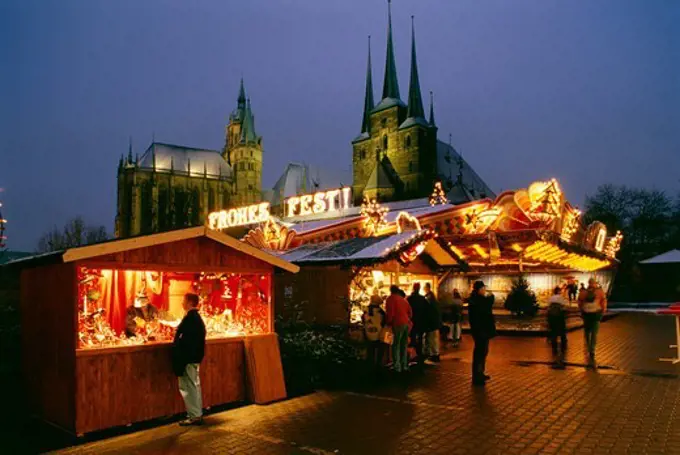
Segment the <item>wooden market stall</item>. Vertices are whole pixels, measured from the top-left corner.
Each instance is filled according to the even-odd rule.
[[[175,327],[182,316],[181,301],[185,292],[196,292],[201,298],[200,312],[206,324],[208,337],[205,358],[200,369],[204,407],[247,400],[266,402],[285,397],[277,340],[273,330],[273,274],[275,269],[297,273],[298,267],[224,234],[201,227],[96,244],[30,258],[16,265],[21,267],[22,358],[29,407],[38,416],[76,435],[183,412],[184,408],[171,367],[170,353]]]
[[[302,267],[298,274],[277,275],[275,281],[276,293],[276,312],[288,318],[293,312],[301,312],[305,320],[323,325],[336,324],[342,325],[359,323],[371,297],[374,293],[383,299],[387,296],[391,285],[397,285],[406,292],[410,294],[412,285],[417,282],[424,286],[428,282],[435,291],[440,279],[447,269],[458,265],[458,261],[442,243],[430,232],[409,231],[402,233],[305,245],[282,254],[279,257]]]

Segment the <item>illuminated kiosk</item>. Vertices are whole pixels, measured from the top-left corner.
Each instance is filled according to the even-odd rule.
[[[71,433],[80,434],[181,413],[185,411],[171,366],[171,344],[177,324],[183,315],[182,300],[185,292],[199,293],[201,303],[199,310],[207,328],[206,356],[200,368],[204,407],[248,400],[262,403],[284,398],[286,394],[276,336],[273,332],[272,285],[274,269],[297,273],[298,267],[222,233],[201,226],[85,246],[16,261],[12,266],[21,267],[21,301],[23,366],[30,409],[39,417]]]
[[[494,199],[483,199],[458,205],[449,204],[440,185],[436,184],[431,198],[385,203],[366,199],[361,207],[342,206],[334,211],[323,210],[311,215],[285,212],[280,221],[272,219],[252,230],[243,240],[253,245],[270,251],[302,267],[301,275],[275,280],[277,289],[276,310],[279,314],[291,303],[305,303],[307,314],[319,323],[335,323],[342,318],[355,322],[377,287],[380,295],[392,283],[407,287],[415,281],[431,282],[439,295],[458,289],[464,296],[468,294],[473,281],[480,279],[497,295],[497,305],[502,305],[514,278],[523,273],[543,306],[556,286],[571,283],[585,283],[593,276],[608,293],[618,263],[616,256],[623,236],[619,233],[608,234],[602,222],[583,225],[580,212],[565,199],[557,180],[534,182],[526,189],[504,192]],[[341,301],[359,304],[348,312]],[[430,255],[427,248],[419,246],[427,238]],[[407,260],[397,258],[405,252]],[[306,200],[314,200],[314,195],[307,195]]]

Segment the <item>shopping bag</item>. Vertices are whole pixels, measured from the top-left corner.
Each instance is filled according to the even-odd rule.
[[[391,345],[393,344],[394,336],[392,331],[391,328],[385,327],[387,328],[383,328],[380,334],[380,340],[381,342],[386,344]]]

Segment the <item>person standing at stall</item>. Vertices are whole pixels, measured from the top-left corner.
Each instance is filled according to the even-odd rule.
[[[588,289],[582,289],[578,297],[578,301],[584,324],[585,348],[588,354],[588,366],[593,369],[597,369],[597,365],[595,356],[597,336],[602,315],[607,311],[607,300],[604,292],[593,277],[588,280]]]
[[[472,381],[474,385],[479,385],[483,386],[490,378],[485,372],[485,365],[488,352],[490,339],[496,336],[496,329],[494,316],[492,310],[495,297],[491,294],[487,294],[485,284],[481,281],[476,281],[473,286],[473,290],[469,298],[469,305],[468,310],[469,316],[470,330],[474,341],[474,345],[472,369]]]
[[[547,316],[549,332],[549,337],[551,342],[553,359],[555,368],[563,369],[565,364],[565,358],[567,346],[566,315],[566,311],[567,303],[559,287],[556,287],[549,301],[547,312]],[[558,338],[560,338],[560,348],[558,351]]]
[[[386,299],[386,325],[392,328],[393,336],[392,350],[393,356],[393,366],[395,371],[399,373],[408,371],[408,353],[407,355],[409,327],[412,316],[412,311],[408,301],[400,295],[400,289],[393,284],[390,288],[391,295]]]
[[[453,301],[451,317],[451,321],[453,325],[452,329],[453,333],[453,342],[454,346],[458,346],[461,340],[462,330],[463,304],[463,300],[458,290],[454,288],[453,293]]]
[[[430,283],[426,283],[424,287],[425,297],[427,303],[426,322],[426,350],[425,354],[432,362],[440,362],[440,341],[442,322],[442,315],[438,300],[432,291]]]
[[[418,365],[422,365],[425,359],[423,351],[423,347],[424,337],[427,331],[426,323],[428,302],[420,293],[421,288],[420,283],[417,282],[413,284],[412,293],[407,299],[412,311],[412,325],[411,334],[412,346],[415,348]]]
[[[183,307],[186,313],[178,327],[174,338],[172,352],[173,368],[178,380],[180,393],[185,403],[188,417],[180,422],[180,426],[198,425],[202,423],[202,397],[199,372],[199,366],[204,357],[206,333],[205,325],[197,309],[199,302],[198,294],[188,293],[184,296]]]
[[[374,288],[367,311],[363,314],[364,331],[367,344],[367,359],[370,365],[377,371],[382,367],[384,354],[384,343],[381,337],[385,324],[385,312],[381,309],[382,300],[378,293],[377,288]]]

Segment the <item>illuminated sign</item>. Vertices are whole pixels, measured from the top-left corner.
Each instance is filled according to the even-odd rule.
[[[285,200],[285,217],[304,216],[314,214],[318,214],[348,209],[350,207],[351,195],[351,188],[345,186],[344,188],[321,191],[311,194],[291,197]]]
[[[208,218],[210,229],[225,229],[237,226],[259,223],[267,221],[270,216],[269,203],[267,202],[257,204],[209,213]]]

